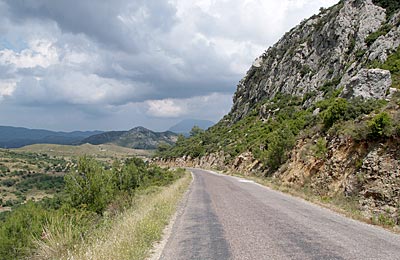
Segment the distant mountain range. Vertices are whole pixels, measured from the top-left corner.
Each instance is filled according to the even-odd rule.
[[[175,133],[184,134],[186,135],[190,133],[191,129],[195,126],[197,126],[204,130],[208,130],[207,129],[215,124],[214,122],[207,120],[200,120],[190,119],[186,119],[168,129],[170,131]]]
[[[102,131],[84,131],[64,132],[60,132],[38,129],[31,129],[19,127],[4,126],[0,126],[0,148],[17,148],[22,147],[28,145],[42,143],[71,145],[80,143],[84,139],[90,136],[102,133]]]
[[[162,132],[154,132],[150,130],[143,127],[137,127],[127,131],[114,131],[106,132],[91,136],[81,141],[81,143],[89,143],[95,145],[109,143],[125,147],[136,149],[144,149],[148,150],[157,148],[159,144],[164,143],[169,144],[173,144],[176,142],[178,135],[170,131]]]
[[[31,129],[20,127],[0,126],[0,148],[19,148],[27,145],[38,144],[50,144],[77,145],[87,143],[95,145],[109,143],[125,147],[137,149],[156,149],[160,143],[173,144],[176,142],[178,134],[188,135],[193,126],[197,126],[205,130],[215,123],[205,120],[200,120],[186,119],[175,125],[165,132],[155,132],[143,127],[136,127],[128,131],[84,131],[64,132],[52,131],[40,129]]]

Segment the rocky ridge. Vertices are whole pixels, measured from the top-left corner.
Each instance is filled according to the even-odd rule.
[[[228,116],[231,124],[245,117],[254,106],[263,100],[272,98],[278,93],[285,93],[304,97],[308,93],[314,93],[306,104],[310,104],[323,98],[323,85],[333,84],[335,88],[345,88],[342,95],[347,97],[360,96],[364,98],[385,98],[391,85],[390,71],[369,69],[369,64],[374,61],[385,62],[388,56],[396,50],[400,44],[400,13],[395,14],[387,23],[385,9],[373,4],[372,0],[345,0],[330,8],[304,21],[282,37],[279,41],[256,60],[245,76],[239,83],[234,98],[233,106]],[[385,23],[386,30],[391,29],[373,41],[368,41],[371,34],[380,30]],[[368,89],[363,83],[369,82]]]
[[[400,11],[388,16],[385,9],[375,4],[373,0],[345,0],[330,8],[306,20],[286,34],[272,47],[256,59],[244,78],[240,81],[234,97],[234,103],[230,112],[214,129],[218,134],[218,129],[229,129],[256,113],[259,121],[267,123],[279,113],[280,108],[270,109],[274,97],[281,93],[303,97],[302,105],[304,109],[311,107],[317,102],[326,99],[326,89],[331,88],[337,91],[339,97],[349,100],[356,98],[367,99],[391,100],[398,91],[393,73],[385,69],[377,68],[376,63],[382,64],[389,59],[390,55],[398,51],[400,43]],[[171,166],[196,167],[239,173],[247,175],[270,176],[285,186],[309,189],[315,194],[328,199],[343,196],[356,199],[359,207],[365,216],[372,219],[377,218],[382,222],[400,225],[400,175],[399,171],[400,153],[398,149],[400,133],[394,136],[378,139],[366,137],[356,140],[349,135],[309,129],[319,127],[315,125],[308,129],[312,134],[303,133],[296,137],[295,145],[288,154],[288,160],[273,173],[265,169],[265,162],[250,149],[237,155],[232,155],[222,151],[207,151],[199,156],[168,157],[157,160],[160,164]],[[399,123],[399,101],[392,103],[385,111]],[[373,114],[356,119],[352,127],[358,127],[360,122],[370,122]],[[236,144],[229,136],[223,145],[241,145],[240,141]],[[258,152],[264,152],[269,143],[261,143]],[[319,108],[312,113],[315,119],[320,113]],[[208,142],[206,137],[196,144]]]

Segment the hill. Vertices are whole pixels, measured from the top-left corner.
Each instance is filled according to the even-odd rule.
[[[169,127],[169,131],[176,133],[188,135],[193,127],[196,126],[197,126],[202,129],[205,130],[214,125],[215,123],[211,121],[207,120],[186,119],[185,119],[170,128]]]
[[[150,130],[143,127],[137,127],[127,131],[117,131],[107,132],[96,135],[91,136],[81,141],[81,143],[87,143],[95,145],[104,144],[114,144],[119,146],[131,148],[136,149],[141,149],[150,150],[155,149],[161,144],[166,144],[170,145],[175,143],[177,139],[178,135],[174,133],[169,131],[163,132],[154,132]]]
[[[276,185],[298,190],[310,197],[317,197],[326,202],[340,202],[342,207],[356,211],[373,222],[391,226],[400,224],[400,210],[398,206],[400,185],[399,147],[400,143],[400,6],[397,1],[376,0],[372,1],[347,0],[327,9],[321,9],[320,13],[305,20],[287,33],[273,46],[256,59],[243,79],[239,82],[230,113],[214,126],[204,132],[177,142],[176,146],[158,152],[162,164],[211,168],[237,173],[267,177]]]
[[[22,147],[26,145],[43,143],[62,144],[77,144],[82,140],[92,135],[103,133],[100,131],[85,131],[63,132],[58,132],[46,130],[38,129],[31,129],[19,127],[4,126],[0,126],[0,148],[15,148]]]
[[[21,148],[16,149],[12,149],[12,151],[21,152],[35,153],[40,154],[46,154],[50,156],[58,157],[71,158],[75,158],[86,155],[99,159],[122,158],[134,156],[141,157],[149,157],[150,155],[149,151],[143,150],[136,150],[110,144],[93,145],[85,143],[87,144],[70,146],[72,145],[43,144],[37,144],[25,146]]]

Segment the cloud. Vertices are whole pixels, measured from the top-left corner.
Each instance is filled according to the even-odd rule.
[[[92,124],[103,125],[104,115],[130,116],[120,110],[140,109],[140,113],[131,113],[137,119],[150,124],[151,120],[206,115],[216,122],[223,115],[221,111],[227,112],[237,83],[258,56],[288,30],[304,18],[318,11],[320,6],[328,6],[336,2],[332,0],[234,0],[226,1],[198,0],[134,0],[97,1],[85,0],[77,1],[57,0],[0,0],[0,87],[0,106],[29,108],[28,114],[34,108],[68,113],[79,108],[80,124],[84,125],[84,114],[95,115],[94,110],[100,111],[97,122],[94,118]],[[60,129],[71,123],[59,119]],[[204,104],[212,107],[213,111],[205,111]],[[31,121],[35,121],[38,115],[32,114]],[[223,98],[223,102],[219,102],[218,98]],[[122,125],[123,119],[117,121]]]
[[[185,114],[185,110],[184,104],[178,104],[177,100],[167,99],[163,99],[165,100],[150,100],[146,102],[149,107],[147,113],[152,116],[157,117],[163,117],[170,118],[177,117],[181,116]]]
[[[232,104],[231,99],[231,95],[221,94],[217,93],[213,93],[206,96],[200,96],[184,99],[173,99],[155,100],[151,100],[146,102],[147,108],[147,112],[146,112],[149,116],[161,118],[173,118],[191,115],[193,117],[203,119],[208,119],[216,121],[228,112],[227,108]]]
[[[45,41],[36,40],[29,43],[29,49],[25,49],[20,52],[16,52],[12,50],[8,49],[4,49],[0,51],[0,64],[5,65],[9,65],[18,69],[21,68],[33,68],[39,66],[45,68],[49,67],[49,66],[58,62],[58,57],[57,52],[53,46],[51,42]]]
[[[12,95],[15,90],[16,84],[16,82],[12,80],[2,80],[4,81],[0,81],[0,102],[4,97],[8,97]]]

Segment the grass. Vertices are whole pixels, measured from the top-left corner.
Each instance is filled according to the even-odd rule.
[[[150,254],[153,244],[161,239],[162,232],[165,227],[176,210],[178,203],[189,185],[191,181],[191,177],[187,172],[183,177],[179,179],[171,185],[164,187],[151,187],[140,191],[134,196],[133,207],[114,217],[105,218],[105,220],[96,231],[91,233],[87,239],[83,239],[72,248],[63,246],[63,241],[68,241],[78,238],[74,237],[73,223],[62,226],[58,230],[50,227],[61,225],[53,225],[49,224],[46,228],[48,239],[37,241],[39,248],[34,259],[90,259],[94,260],[107,259],[146,259]]]

